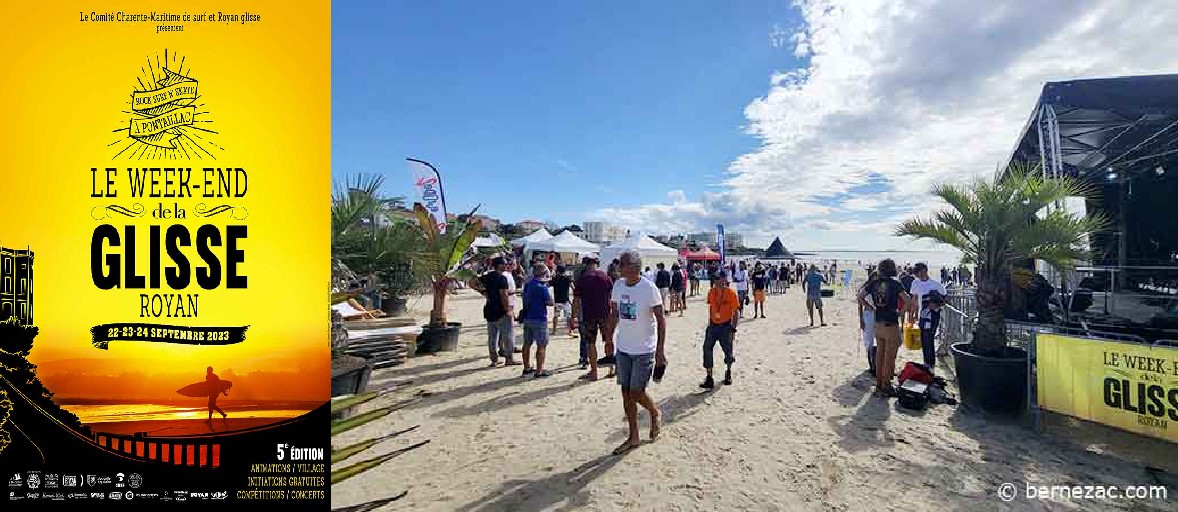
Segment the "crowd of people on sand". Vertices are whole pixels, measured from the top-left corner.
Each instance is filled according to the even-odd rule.
[[[667,315],[677,311],[681,318],[688,307],[688,298],[704,294],[700,283],[706,281],[707,324],[702,344],[703,389],[714,389],[714,346],[719,345],[724,358],[723,386],[733,384],[732,366],[736,361],[734,341],[747,307],[752,305],[752,318],[767,318],[765,296],[786,293],[792,286],[801,286],[811,326],[818,312],[818,327],[826,327],[822,297],[832,295],[829,286],[850,283],[840,279],[837,263],[822,266],[794,261],[769,263],[727,262],[685,262],[644,266],[639,252],[626,251],[603,268],[595,256],[583,257],[578,275],[552,259],[535,259],[527,269],[508,254],[476,262],[474,268],[482,273],[470,285],[485,297],[483,312],[487,325],[487,354],[490,368],[522,366],[521,376],[539,379],[552,376],[545,353],[551,337],[562,324],[570,337],[580,337],[579,365],[587,372],[578,377],[589,382],[600,380],[602,368],[619,383],[630,436],[613,451],[618,455],[639,446],[638,407],[650,414],[650,440],[659,437],[659,412],[647,390],[650,381],[659,382],[667,365],[665,352]],[[866,266],[870,276],[855,292],[869,373],[876,377],[877,397],[895,397],[894,378],[903,322],[920,324],[924,364],[931,374],[935,365],[934,340],[947,288],[929,276],[927,264],[920,263],[900,269],[892,259]],[[968,282],[969,272],[963,266],[946,275],[955,283]],[[522,324],[522,347],[515,347],[515,324]],[[598,338],[603,341],[601,357],[598,352]]]

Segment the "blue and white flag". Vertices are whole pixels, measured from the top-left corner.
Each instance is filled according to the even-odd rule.
[[[716,243],[720,257],[721,266],[725,263],[726,259],[726,255],[724,237],[724,229],[722,224],[718,224],[717,227]]]
[[[445,234],[448,221],[444,196],[439,171],[427,162],[407,157],[407,163],[414,176],[414,185],[421,199],[421,203],[432,216],[440,234]]]

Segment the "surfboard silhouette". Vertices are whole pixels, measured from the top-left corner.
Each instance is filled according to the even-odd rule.
[[[185,386],[176,391],[179,395],[190,397],[205,397],[228,391],[232,386],[232,382],[225,380],[219,380],[221,390],[214,392],[210,392],[210,387],[208,381],[202,381]]]

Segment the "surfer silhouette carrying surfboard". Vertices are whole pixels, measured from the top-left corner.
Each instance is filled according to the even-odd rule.
[[[218,407],[216,403],[219,394],[228,395],[228,389],[222,386],[221,381],[217,375],[213,371],[213,367],[209,366],[206,371],[206,381],[208,385],[208,418],[207,422],[211,422],[212,416],[214,410],[220,414],[224,420],[228,415]]]

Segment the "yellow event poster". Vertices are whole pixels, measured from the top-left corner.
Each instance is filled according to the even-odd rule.
[[[2,9],[0,99],[4,120],[0,146],[0,442],[0,467],[7,485],[2,510],[30,508],[51,502],[108,501],[165,504],[187,501],[240,509],[260,504],[328,506],[330,361],[328,294],[330,151],[330,4],[326,2],[157,2],[123,0],[96,2],[4,2]]]
[[[1162,439],[1178,442],[1178,348],[1072,337],[1057,335],[1039,334],[1036,340],[1037,382],[1038,405],[1044,409]]]

